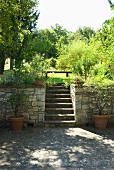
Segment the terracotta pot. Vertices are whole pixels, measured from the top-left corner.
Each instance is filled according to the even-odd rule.
[[[18,117],[12,116],[10,116],[9,119],[11,127],[12,130],[17,132],[21,131],[23,126],[24,118],[23,116]]]
[[[93,115],[93,120],[96,128],[100,130],[105,130],[107,126],[107,124],[109,117],[108,115]]]
[[[33,84],[36,85],[43,85],[44,82],[40,80],[36,81],[34,81]]]

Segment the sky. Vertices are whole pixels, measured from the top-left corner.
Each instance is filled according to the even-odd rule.
[[[76,31],[77,28],[85,26],[93,28],[95,30],[96,30],[102,27],[102,23],[106,20],[112,17],[112,12],[109,5],[108,0],[39,0],[39,7],[40,15],[38,21],[37,28],[39,29],[43,29],[47,28],[49,29],[57,23],[69,31]],[[114,0],[112,0],[112,3],[114,3]]]

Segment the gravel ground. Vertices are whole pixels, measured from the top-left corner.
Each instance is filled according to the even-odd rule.
[[[68,128],[64,127],[58,128],[42,128],[36,127],[38,128],[30,127],[25,128],[20,132],[18,133],[10,131],[8,128],[0,128],[0,170],[40,170],[98,170],[114,170],[114,126],[109,128],[104,131],[97,130],[93,127],[79,128]]]

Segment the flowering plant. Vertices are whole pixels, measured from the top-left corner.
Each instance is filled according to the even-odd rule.
[[[81,87],[83,87],[84,81],[82,77],[77,77],[75,80],[75,82],[76,86]]]

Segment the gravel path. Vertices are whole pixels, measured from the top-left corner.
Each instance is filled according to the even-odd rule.
[[[29,128],[24,128],[22,132],[17,133],[13,132],[6,128],[0,128],[0,170],[57,170],[114,170],[114,127],[109,128],[104,131],[99,131],[94,128],[95,127],[81,128],[39,128],[27,127]]]

